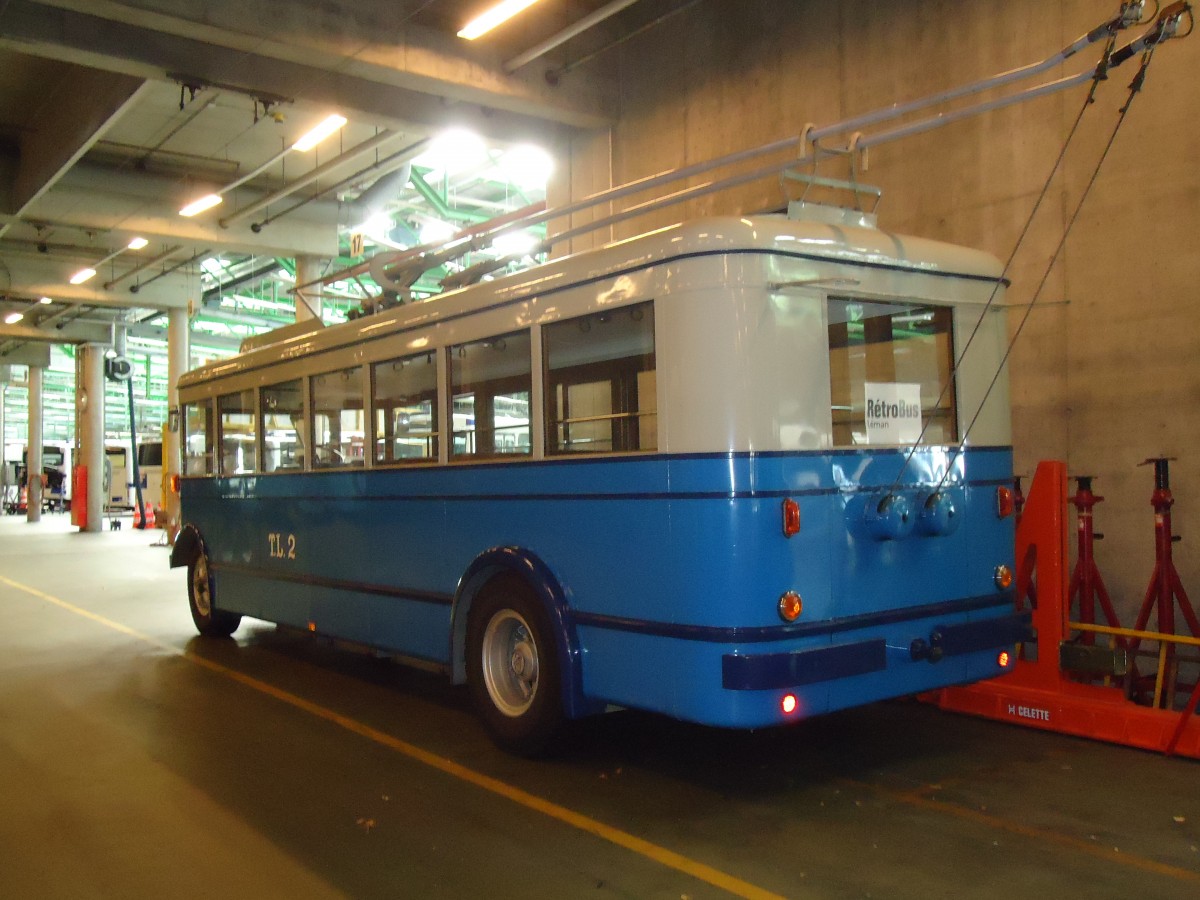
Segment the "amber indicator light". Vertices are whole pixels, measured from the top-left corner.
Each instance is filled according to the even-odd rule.
[[[1006,518],[1012,515],[1015,507],[1013,491],[1009,488],[1005,486],[999,486],[996,491],[997,505],[997,514],[999,518]]]
[[[1008,566],[1003,564],[996,567],[994,574],[994,581],[997,587],[1002,590],[1008,589],[1012,583],[1012,571]]]
[[[783,532],[786,537],[790,538],[800,531],[800,508],[798,503],[793,499],[789,498],[784,500],[782,504],[783,516]]]
[[[785,622],[793,622],[801,615],[803,608],[802,600],[798,593],[790,591],[783,594],[779,601],[778,608],[780,616]]]

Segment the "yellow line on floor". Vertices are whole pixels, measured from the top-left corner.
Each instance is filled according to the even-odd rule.
[[[397,752],[446,774],[609,842],[660,864],[747,900],[782,900],[782,897],[670,850],[442,757],[258,679],[169,644],[144,633],[28,586],[0,575],[0,582],[125,635],[182,657],[193,663]]]
[[[920,791],[901,791],[870,783],[849,779],[841,779],[845,785],[868,790],[899,803],[938,813],[1074,851],[1103,861],[1186,882],[1200,883],[1200,872],[1161,863],[1149,858],[1117,849],[1107,845],[1077,838],[1048,829],[1025,824],[928,796]]]

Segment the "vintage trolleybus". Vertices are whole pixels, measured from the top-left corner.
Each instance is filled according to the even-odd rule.
[[[1009,405],[1003,372],[1004,316],[992,299],[1002,267],[988,254],[879,231],[861,215],[831,212],[811,221],[772,216],[709,219],[683,224],[280,342],[189,373],[179,382],[184,424],[183,522],[171,564],[186,567],[192,615],[202,634],[227,635],[248,615],[436,665],[469,688],[494,739],[519,752],[541,748],[564,721],[617,704],[718,726],[753,728],[1002,673],[1025,628],[1009,589],[1013,550]],[[956,354],[974,331],[971,352],[955,367]]]

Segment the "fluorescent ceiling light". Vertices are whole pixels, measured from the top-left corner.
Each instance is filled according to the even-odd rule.
[[[412,161],[414,165],[430,169],[430,177],[437,178],[441,174],[452,176],[465,170],[482,166],[488,163],[490,159],[486,144],[481,136],[469,129],[459,127],[446,130],[435,137],[431,142],[428,150]]]
[[[218,194],[208,194],[188,204],[179,210],[179,215],[185,217],[191,217],[216,206],[223,202],[223,198]]]
[[[10,325],[15,324],[24,318],[23,313],[19,312],[11,312],[5,316],[4,323]]]
[[[534,145],[527,144],[514,147],[506,152],[500,159],[499,166],[509,180],[522,189],[545,188],[547,182],[554,169],[554,160],[547,151]]]
[[[79,285],[93,278],[97,274],[95,269],[85,267],[74,274],[70,279],[70,283],[74,285]]]
[[[332,114],[304,135],[291,146],[293,150],[304,152],[311,149],[335,132],[342,128],[347,122],[346,118],[338,114]]]
[[[503,0],[472,20],[457,33],[459,37],[469,40],[473,40],[481,36],[522,11],[532,5],[537,0]]]
[[[128,249],[133,250],[139,250],[148,245],[149,241],[142,237],[134,237],[128,245]]]
[[[48,305],[53,303],[53,301],[50,297],[44,296],[40,298],[39,303],[44,305]]]
[[[492,247],[499,255],[504,256],[526,255],[532,252],[538,243],[537,237],[529,231],[519,231],[497,235],[493,242]]]
[[[456,233],[455,226],[440,220],[432,220],[427,222],[422,226],[419,236],[422,244],[439,244],[450,240]]]

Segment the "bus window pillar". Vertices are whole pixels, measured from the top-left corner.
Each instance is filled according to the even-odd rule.
[[[30,365],[28,371],[28,417],[26,482],[27,496],[27,522],[34,523],[40,521],[43,501],[43,371],[43,366]]]
[[[322,303],[319,285],[315,285],[296,290],[294,295],[295,303],[295,321],[299,322],[322,319]],[[297,285],[304,285],[320,278],[320,259],[314,256],[298,255],[295,259],[295,281]]]
[[[190,367],[190,323],[187,308],[173,308],[168,311],[168,345],[167,349],[168,377],[168,426],[163,436],[163,489],[168,526],[168,539],[172,539],[174,530],[179,527],[180,515],[180,497],[169,487],[177,482],[172,476],[182,473],[182,454],[181,435],[183,426],[178,391],[178,380]]]
[[[85,466],[87,473],[86,493],[84,497],[73,497],[72,502],[85,504],[86,521],[80,530],[86,532],[100,532],[104,501],[103,473],[104,469],[104,438],[105,392],[104,361],[107,348],[98,344],[85,344],[79,349],[78,362],[81,386],[78,390],[76,399],[77,413],[76,431],[79,441],[78,464]]]

